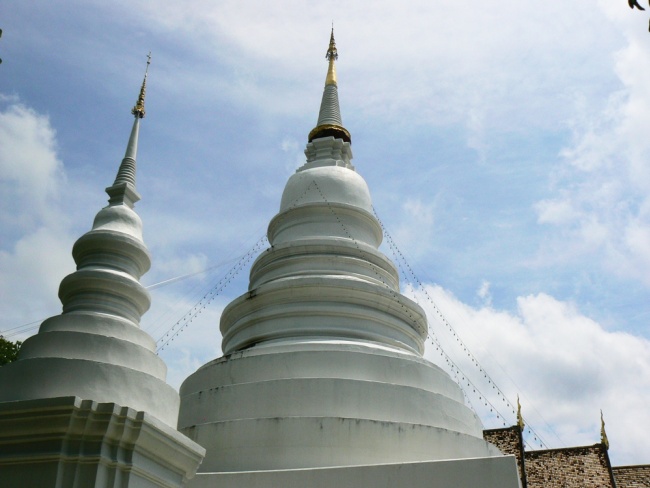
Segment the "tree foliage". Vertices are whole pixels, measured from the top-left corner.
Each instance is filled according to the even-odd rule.
[[[15,343],[6,339],[0,335],[0,366],[7,364],[16,360],[20,349],[23,342],[18,341]]]

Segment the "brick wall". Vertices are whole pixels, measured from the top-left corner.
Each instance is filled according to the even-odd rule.
[[[524,459],[528,488],[614,488],[607,450],[601,443],[593,446],[526,452]]]
[[[639,466],[630,466],[614,467],[612,468],[616,482],[617,488],[650,488],[650,465],[643,465]]]

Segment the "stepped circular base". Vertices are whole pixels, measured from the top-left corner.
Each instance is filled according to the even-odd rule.
[[[208,450],[198,472],[228,472],[386,464],[450,459],[479,458],[502,455],[497,449],[481,439],[439,428],[415,424],[392,423],[361,419],[309,417],[286,417],[282,418],[249,419],[207,424],[180,431]]]
[[[27,339],[21,348],[19,360],[0,368],[0,401],[13,401],[74,396],[100,403],[115,403],[148,413],[170,426],[176,426],[179,401],[178,393],[165,382],[167,368],[161,358],[155,354],[155,343],[151,337],[131,322],[121,317],[93,312],[63,314],[49,318],[42,324],[39,333]]]
[[[482,439],[482,424],[463,402],[462,392],[443,370],[416,355],[398,349],[366,342],[322,340],[270,344],[241,351],[206,364],[182,384],[179,430],[206,448],[207,454],[200,471],[213,472],[321,467],[491,456],[500,453]]]
[[[306,337],[352,338],[351,340],[379,342],[405,351],[423,353],[427,329],[426,320],[423,311],[416,303],[387,287],[382,287],[364,280],[338,276],[310,276],[287,278],[267,283],[232,301],[224,310],[221,317],[222,347],[226,354],[252,346],[275,341],[299,341]]]
[[[0,368],[0,384],[8,386],[0,389],[0,402],[74,396],[100,403],[115,403],[122,406],[127,406],[137,411],[144,411],[166,424],[174,427],[179,401],[178,393],[162,380],[151,375],[126,367],[84,359],[44,358],[31,358],[17,361]]]

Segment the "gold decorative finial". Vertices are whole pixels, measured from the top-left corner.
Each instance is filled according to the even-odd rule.
[[[327,53],[326,54],[326,59],[331,61],[332,57],[334,60],[338,59],[337,49],[336,47],[333,28],[333,22],[332,24],[330,41]]]
[[[524,430],[525,425],[522,414],[521,413],[521,406],[518,394],[517,396],[517,424],[522,431]]]
[[[602,408],[600,412],[601,414],[601,444],[603,444],[608,451],[609,448],[609,443],[605,429],[605,424],[602,410]]]
[[[332,22],[332,27],[330,41],[328,49],[326,54],[326,58],[329,62],[329,66],[325,86],[332,84],[337,85],[335,62],[338,58],[338,54],[334,37],[333,24]]]
[[[148,73],[148,69],[151,62],[151,51],[147,56],[148,59],[144,77],[138,99],[135,106],[133,107],[132,112],[133,115],[138,118],[144,118],[145,114],[145,109],[144,102],[145,104],[146,85],[146,81]]]
[[[338,96],[338,91],[335,67],[335,61],[338,56],[332,26],[329,47],[325,58],[329,61],[329,65],[318,118],[317,124],[315,128],[311,130],[308,136],[308,141],[311,142],[315,139],[332,136],[336,139],[341,139],[345,142],[351,143],[351,138],[350,134],[343,126],[341,118]]]

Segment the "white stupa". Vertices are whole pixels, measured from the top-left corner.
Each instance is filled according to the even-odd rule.
[[[352,165],[351,138],[341,121],[335,67],[337,52],[332,31],[327,57],[329,65],[317,126],[309,133],[305,162],[287,182],[278,213],[269,223],[268,238],[271,245],[256,261],[251,270],[249,290],[226,307],[221,318],[224,356],[205,365],[185,380],[182,386],[178,429],[206,448],[206,457],[189,487],[349,486],[397,487],[446,486],[517,487],[519,483],[514,457],[505,457],[482,437],[482,423],[464,403],[460,388],[442,369],[422,358],[428,329],[425,314],[418,305],[400,293],[398,272],[392,262],[377,249],[383,239],[380,225],[373,213],[368,186]]]
[[[138,101],[132,112],[135,118],[127,149],[114,183],[107,190],[110,204],[97,213],[92,229],[77,240],[72,251],[78,269],[61,281],[59,296],[63,305],[62,313],[43,322],[38,333],[25,341],[17,361],[0,368],[0,487],[180,487],[194,474],[205,450],[175,430],[179,406],[179,394],[165,382],[166,364],[155,354],[155,341],[139,327],[140,318],[150,305],[150,296],[138,280],[150,268],[150,256],[142,238],[142,223],[132,206],[140,199],[135,187],[136,157],[140,121],[144,116],[146,73]]]

